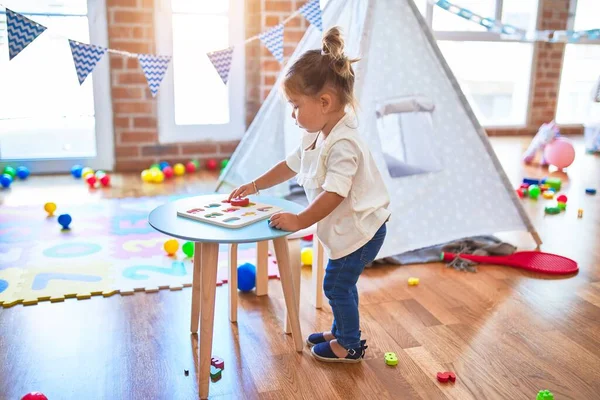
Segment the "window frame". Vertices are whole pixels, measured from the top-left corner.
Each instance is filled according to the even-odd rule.
[[[241,0],[229,0],[229,45],[234,46],[233,59],[228,81],[228,91],[230,122],[226,124],[210,124],[176,125],[175,118],[174,72],[172,59],[157,94],[157,122],[159,142],[165,144],[201,141],[220,141],[237,140],[241,138],[246,130],[245,77],[245,2]],[[155,25],[156,47],[158,54],[173,55],[173,37],[171,0],[154,0],[155,8]]]
[[[529,76],[528,97],[526,101],[528,110],[530,110],[533,102],[534,92],[535,68],[534,62],[537,58],[538,48],[531,39],[527,38],[523,39],[519,39],[515,37],[504,36],[497,32],[485,31],[442,31],[433,29],[433,24],[434,8],[437,6],[427,1],[426,8],[426,13],[424,18],[436,41],[475,42],[525,43],[529,43],[533,46],[530,71]],[[508,122],[504,124],[482,125],[487,129],[525,128],[529,125],[531,117],[528,111],[522,123]],[[501,21],[504,2],[503,0],[496,0],[495,13],[493,17],[496,20]],[[539,23],[540,13],[540,0],[538,0],[535,19],[536,21],[536,27]],[[455,16],[457,19],[462,17]]]
[[[109,54],[107,53],[96,65],[92,73],[96,150],[96,155],[92,157],[84,157],[41,159],[20,159],[17,164],[25,166],[33,173],[61,173],[70,171],[73,165],[77,164],[86,165],[94,169],[100,169],[108,171],[112,171],[115,165],[112,99],[110,87],[110,69]],[[87,12],[90,43],[108,48],[108,23],[106,18],[98,18],[98,16],[105,16],[107,12],[106,0],[87,0]],[[2,160],[1,147],[0,148],[0,164],[15,164],[16,160]],[[34,21],[36,13],[23,12],[25,16],[31,15]],[[39,13],[44,16],[49,13]],[[18,12],[19,7],[13,9]],[[10,8],[11,4],[5,4]],[[53,131],[48,131],[50,135]]]

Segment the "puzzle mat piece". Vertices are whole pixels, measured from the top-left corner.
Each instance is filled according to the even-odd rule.
[[[93,295],[102,295],[106,297],[116,293],[111,271],[112,262],[108,260],[97,260],[84,265],[76,260],[71,260],[66,264],[51,264],[38,268],[31,268],[24,271],[22,277],[20,297],[25,305],[33,305],[40,301],[62,301],[66,298],[88,299]]]
[[[0,271],[0,305],[7,307],[12,306],[21,302],[19,295],[21,291],[22,278],[23,270],[18,268],[8,268]]]
[[[268,279],[280,279],[279,269],[275,257],[268,257],[268,262],[267,266],[268,270]],[[217,276],[217,286],[221,286],[228,283],[229,273],[229,268],[228,263],[223,266],[219,265]],[[238,253],[238,266],[246,262],[249,262],[255,265],[256,258],[255,257],[251,260],[244,260],[240,259]]]
[[[118,290],[121,294],[130,294],[136,291],[156,291],[160,289],[167,289],[176,290],[184,287],[191,286],[193,275],[193,264],[188,260],[177,260],[167,256],[154,256],[156,257],[132,258],[125,260],[118,260],[114,262],[112,270],[114,281],[114,288]]]

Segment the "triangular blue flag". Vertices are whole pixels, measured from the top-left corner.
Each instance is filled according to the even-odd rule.
[[[73,58],[76,71],[80,85],[84,82],[88,75],[92,72],[96,65],[103,56],[107,49],[103,47],[82,43],[69,39],[69,43],[71,48]]]
[[[224,83],[227,84],[228,80],[229,73],[231,68],[231,64],[233,52],[233,46],[226,49],[213,52],[207,53],[207,55]]]
[[[322,14],[319,0],[313,0],[300,7],[299,11],[309,22],[317,27],[321,31],[323,30],[322,25]]]
[[[14,58],[26,47],[42,33],[47,29],[47,28],[31,20],[20,14],[14,12],[7,8],[6,7],[7,22],[9,53],[9,59],[12,60]]]
[[[165,56],[146,54],[140,54],[138,57],[141,67],[146,77],[152,95],[154,98],[156,94],[168,67],[171,57],[169,56]]]
[[[280,63],[283,63],[283,30],[284,26],[280,24],[258,35],[260,39],[267,48]]]

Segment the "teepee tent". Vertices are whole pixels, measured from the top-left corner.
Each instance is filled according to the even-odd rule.
[[[368,144],[384,177],[391,199],[387,238],[378,256],[382,258],[466,237],[512,231],[529,231],[537,243],[541,242],[492,149],[486,134],[482,129],[413,0],[330,0],[323,11],[323,30],[335,25],[342,28],[348,56],[362,59],[355,66],[356,75],[355,92],[359,105],[357,113],[360,134]],[[249,182],[268,170],[299,145],[303,133],[291,117],[291,109],[278,88],[285,74],[284,70],[221,175],[217,189]],[[322,32],[311,25],[288,62],[287,67],[306,50],[321,48]],[[261,192],[279,196],[288,196],[293,186],[288,182]]]

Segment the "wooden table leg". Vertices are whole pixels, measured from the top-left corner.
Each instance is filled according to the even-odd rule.
[[[325,263],[325,259],[324,248],[315,234],[313,241],[313,253],[312,276],[313,289],[314,291],[315,307],[318,309],[322,308],[323,304],[323,286]]]
[[[257,253],[256,276],[256,295],[259,296],[268,295],[268,241],[262,241],[257,243]]]
[[[280,237],[273,241],[277,260],[279,267],[280,276],[288,315],[290,322],[292,334],[296,350],[301,353],[303,346],[303,340],[300,326],[298,309],[292,274],[290,267],[290,262],[288,244],[286,237]]]
[[[228,281],[229,291],[229,316],[230,322],[236,322],[237,320],[238,289],[237,262],[237,255],[238,243],[233,243],[229,245],[229,277]]]
[[[201,289],[201,276],[202,254],[202,244],[199,242],[195,242],[194,246],[193,271],[192,297],[191,304],[191,333],[197,333],[199,324],[200,303]]]
[[[296,303],[299,311],[300,299],[301,273],[302,268],[301,257],[301,239],[289,239],[288,242],[288,246],[290,261],[290,268],[294,285],[296,297]],[[287,334],[291,333],[291,328],[290,321],[288,317],[287,309],[286,308],[284,322],[285,320],[284,328],[284,332]]]
[[[215,298],[219,243],[203,243],[202,248],[202,286],[200,300],[200,320],[199,355],[198,366],[199,364],[198,385],[201,399],[208,398],[212,348]]]

